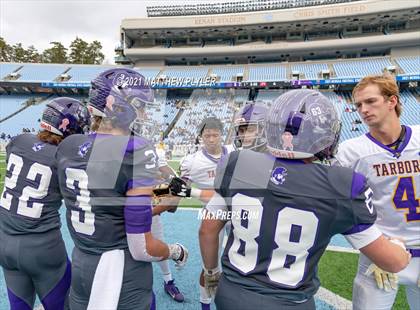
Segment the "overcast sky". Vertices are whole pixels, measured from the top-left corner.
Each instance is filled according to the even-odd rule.
[[[102,43],[107,62],[113,63],[114,49],[119,39],[119,26],[123,18],[133,18],[146,17],[146,6],[155,5],[180,4],[188,2],[196,3],[223,2],[219,0],[201,0],[168,1],[152,0],[145,1],[137,0],[71,0],[0,0],[0,35],[10,44],[21,43],[26,47],[33,44],[40,51],[49,47],[49,43],[53,41],[59,41],[67,47],[77,36],[89,42],[97,39]]]

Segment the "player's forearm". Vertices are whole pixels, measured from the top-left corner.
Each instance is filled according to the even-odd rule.
[[[395,244],[391,242],[383,236],[381,236],[376,240],[368,245],[359,250],[370,259],[372,260],[372,262],[382,269],[389,272],[396,273],[402,270],[408,265],[410,260],[410,256],[407,251],[400,246]]]
[[[201,189],[192,188],[191,191],[191,197],[196,198],[203,202],[204,203],[208,203],[214,195],[215,191],[211,189],[205,189],[199,190]]]
[[[215,220],[203,220],[199,231],[199,235],[200,247],[203,263],[206,269],[215,269],[218,265],[218,255],[219,235],[219,231],[214,230],[210,222]]]
[[[162,257],[162,259],[167,259],[169,255],[169,249],[167,244],[159,240],[154,238],[151,233],[149,233],[145,235],[146,240],[146,250],[149,255],[155,257]]]

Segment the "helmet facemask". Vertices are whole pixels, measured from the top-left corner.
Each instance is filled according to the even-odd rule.
[[[234,129],[235,131],[235,135],[233,140],[233,144],[234,148],[238,150],[245,149],[256,150],[260,148],[265,146],[266,142],[266,137],[264,127],[264,121],[257,121],[243,122],[240,121],[235,123]],[[246,132],[252,127],[256,128],[253,133]],[[247,140],[252,139],[252,142],[247,142]]]

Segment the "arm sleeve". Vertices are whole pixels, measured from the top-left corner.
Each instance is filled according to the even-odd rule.
[[[213,214],[213,218],[222,220],[228,218],[226,217],[226,213],[228,210],[227,205],[225,199],[216,192],[208,203],[205,208],[208,211]]]
[[[158,261],[162,259],[161,257],[156,257],[150,256],[147,252],[145,234],[151,231],[152,218],[151,197],[149,196],[134,196],[132,197],[127,197],[126,201],[126,205],[124,209],[124,216],[127,239],[128,247],[133,259],[147,262]]]
[[[369,244],[381,236],[382,234],[374,223],[376,219],[377,214],[372,202],[372,190],[367,186],[365,177],[361,174],[354,172],[353,175],[351,187],[351,199],[350,210],[353,217],[353,225],[350,229],[343,233],[348,241],[351,243],[354,248],[359,249]]]
[[[193,159],[193,155],[186,155],[181,161],[180,168],[180,177],[184,179],[185,180],[191,181],[191,177],[190,172],[191,174],[191,168]]]
[[[375,224],[374,224],[367,226],[366,229],[365,229],[358,232],[356,231],[352,231],[354,232],[347,234],[346,232],[344,235],[346,239],[355,249],[359,249],[364,247],[371,243],[381,236],[382,234],[381,232]]]

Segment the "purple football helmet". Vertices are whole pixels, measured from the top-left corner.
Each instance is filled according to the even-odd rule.
[[[145,108],[147,104],[152,104],[154,100],[154,95],[152,89],[147,85],[144,77],[139,73],[133,70],[125,68],[114,68],[103,72],[91,81],[91,88],[89,94],[89,102],[88,107],[89,111],[92,115],[107,118],[111,120],[113,125],[124,130],[130,131],[138,135],[152,136],[153,134],[149,131],[154,131],[154,126],[146,122],[145,117]]]
[[[48,102],[41,119],[40,127],[55,134],[65,137],[72,134],[82,134],[88,132],[90,124],[90,116],[86,107],[79,101],[75,99],[66,97],[59,97],[61,98],[56,98]]]
[[[299,159],[315,157],[322,160],[331,158],[335,153],[340,134],[341,124],[338,114],[333,104],[323,95],[317,91],[305,89],[287,91],[275,100],[268,114],[266,123],[267,139],[267,145],[268,149],[274,156],[282,158],[295,158]]]
[[[234,138],[233,143],[234,148],[238,150],[243,148],[247,149],[258,150],[265,147],[267,141],[266,137],[265,128],[265,118],[269,109],[262,103],[249,102],[245,105],[239,110],[236,118],[234,122],[235,134]],[[240,133],[240,129],[244,126],[248,126],[252,125],[256,126],[256,131],[255,136],[251,144],[245,143],[245,135]]]

